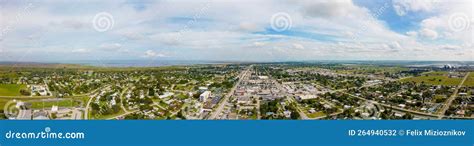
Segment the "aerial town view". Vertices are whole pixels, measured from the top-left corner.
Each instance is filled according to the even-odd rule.
[[[298,0],[220,1],[206,0],[188,1],[184,0],[170,1],[129,0],[111,1],[36,1],[32,0],[0,1],[0,119],[11,120],[346,120],[405,120],[474,119],[474,69],[472,1],[468,0],[423,0],[419,1],[393,0],[378,1],[360,0]]]
[[[14,67],[7,65],[1,66],[0,79],[0,106],[5,108],[1,118],[6,119],[39,120],[52,119],[90,120],[109,119],[193,120],[207,119],[230,120],[258,120],[289,119],[293,120],[354,119],[372,120],[391,119],[474,119],[474,62],[450,64],[439,64],[440,62],[426,62],[421,64],[417,62],[367,62],[359,61],[354,63],[342,62],[290,62],[268,63],[229,63],[152,67],[100,67],[54,64],[18,65]]]
[[[57,145],[78,146],[112,145],[117,146],[143,145],[188,146],[315,146],[421,146],[474,146],[474,58],[474,0],[0,0],[0,146],[53,146]]]

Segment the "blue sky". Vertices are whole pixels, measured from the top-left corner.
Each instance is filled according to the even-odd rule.
[[[57,62],[75,60],[206,60],[233,61],[287,61],[312,60],[474,60],[473,43],[473,3],[469,0],[337,0],[333,1],[323,0],[152,0],[72,0],[68,1],[52,0],[20,0],[16,1],[0,0],[0,11],[2,18],[0,25],[0,61],[22,61]]]

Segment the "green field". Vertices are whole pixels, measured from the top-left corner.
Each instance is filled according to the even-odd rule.
[[[326,114],[324,112],[320,111],[313,113],[305,112],[306,115],[310,118],[314,118],[326,116]]]
[[[0,109],[0,110],[4,110],[3,109],[3,107],[7,106],[5,104],[9,102],[11,102],[16,99],[17,101],[21,101],[26,102],[32,100],[37,100],[34,98],[0,98],[0,106],[2,109]],[[10,104],[9,106],[11,106]]]
[[[41,109],[46,108],[46,109],[50,108],[54,105],[61,107],[73,107],[78,105],[81,103],[78,101],[76,101],[72,99],[64,99],[66,100],[54,101],[42,101],[32,102],[32,108],[35,109]]]
[[[44,99],[52,99],[52,97],[24,97],[14,98],[12,97],[0,98],[0,107],[4,107],[6,103],[15,99],[20,101],[32,103],[32,108],[51,108],[53,104],[62,107],[82,106],[84,107],[89,97],[85,96],[82,97],[65,97],[64,100],[60,101],[46,101],[48,100],[42,101]]]
[[[0,96],[21,96],[20,91],[22,89],[26,89],[26,85],[9,84],[0,84]]]
[[[433,72],[425,74],[424,74],[420,76],[407,78],[400,80],[403,82],[410,82],[423,83],[433,85],[443,85],[454,86],[459,85],[459,84],[462,80],[462,78],[450,78],[448,77],[446,72]]]
[[[303,110],[302,111],[309,117],[307,118],[316,118],[324,116],[326,116],[326,114],[324,112],[320,111],[315,112],[313,113],[309,113],[310,108],[306,107],[305,107],[301,109]]]
[[[120,115],[125,114],[125,111],[121,110],[118,112],[113,114],[103,115],[102,114],[92,115],[91,114],[90,119],[97,119],[104,120],[108,119],[113,118]]]
[[[470,87],[474,87],[474,72],[470,72],[469,76],[466,80],[463,85],[466,86]]]

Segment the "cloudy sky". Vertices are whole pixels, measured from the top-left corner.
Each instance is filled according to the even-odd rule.
[[[0,0],[0,61],[50,61],[83,60],[216,60],[225,61],[287,61],[310,60],[469,60],[474,60],[473,41],[474,33],[473,4],[472,0],[121,0]]]

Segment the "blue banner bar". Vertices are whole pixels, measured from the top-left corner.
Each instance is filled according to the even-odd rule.
[[[403,121],[347,121],[342,120],[338,121],[0,121],[0,131],[2,135],[0,141],[0,146],[33,145],[43,145],[47,146],[62,145],[72,146],[81,145],[162,145],[168,146],[173,145],[181,146],[200,145],[212,146],[233,145],[237,146],[250,145],[297,146],[332,145],[397,146],[401,145],[408,146],[431,145],[470,146],[474,144],[473,126],[474,122],[469,120]]]

